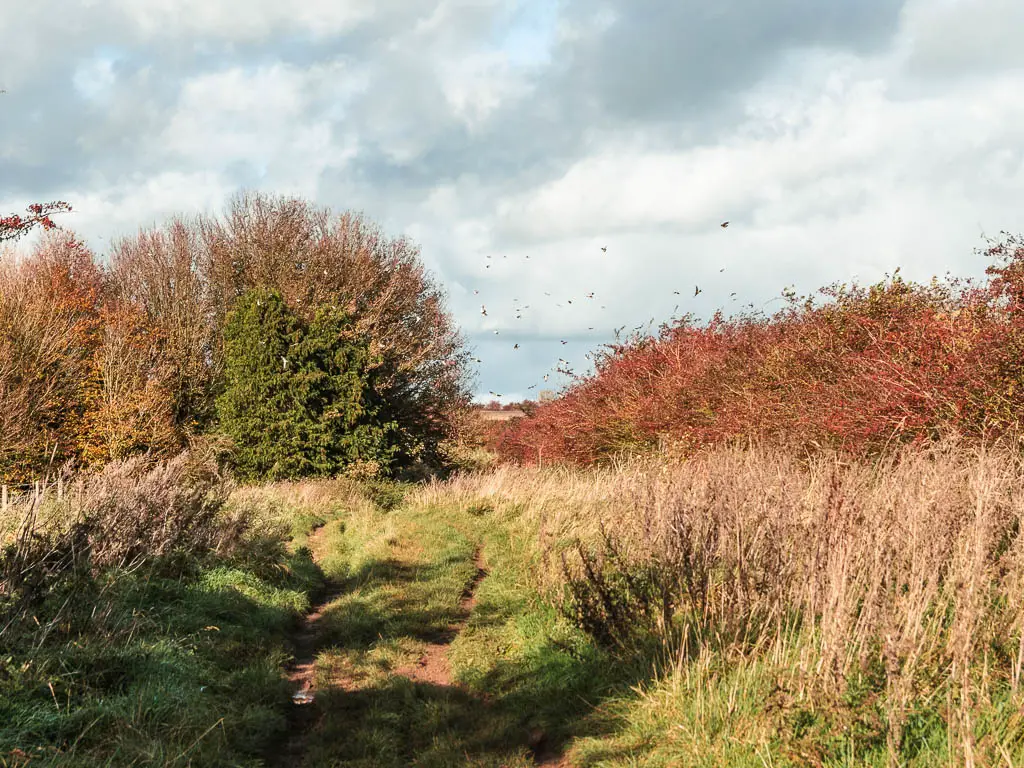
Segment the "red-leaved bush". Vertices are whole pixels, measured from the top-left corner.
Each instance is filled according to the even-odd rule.
[[[540,405],[532,418],[508,422],[496,442],[504,458],[528,463],[565,460],[588,464],[625,452],[673,444],[686,454],[715,443],[760,436],[802,448],[831,447],[855,453],[873,453],[888,444],[919,442],[952,432],[968,437],[1001,433],[1017,423],[1024,396],[1024,239],[1004,233],[1002,241],[990,242],[985,254],[992,260],[985,285],[951,278],[921,286],[904,280],[897,274],[867,288],[834,284],[819,291],[830,300],[820,304],[787,291],[788,306],[770,317],[755,313],[725,319],[720,311],[703,327],[685,318],[662,327],[657,337],[634,337],[598,351],[595,374],[578,379],[559,399]]]

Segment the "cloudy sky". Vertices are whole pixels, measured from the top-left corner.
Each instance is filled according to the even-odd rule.
[[[586,353],[613,339],[613,332],[691,311],[700,320],[750,304],[770,312],[786,285],[804,294],[833,281],[873,282],[895,269],[921,282],[936,274],[982,275],[981,235],[1024,231],[1024,6],[1020,0],[345,0],[0,0],[0,159],[0,213],[20,211],[33,200],[67,199],[77,211],[63,220],[102,254],[110,240],[180,213],[222,211],[230,195],[243,188],[300,195],[333,209],[362,211],[392,234],[410,236],[448,293],[450,304],[479,358],[477,393],[500,392],[506,402],[566,383],[555,371],[562,357],[579,373],[587,369]]]

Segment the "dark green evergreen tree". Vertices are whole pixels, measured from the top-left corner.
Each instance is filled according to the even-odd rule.
[[[310,379],[310,407],[315,410],[316,428],[310,442],[315,455],[313,459],[321,473],[332,473],[354,461],[377,461],[387,470],[396,456],[398,428],[393,421],[382,421],[383,404],[376,386],[380,360],[371,358],[368,340],[359,336],[349,316],[336,306],[324,306],[318,310],[298,350]]]
[[[313,468],[307,457],[306,444],[314,426],[305,391],[308,381],[297,375],[293,350],[302,339],[302,326],[277,292],[257,288],[240,298],[227,319],[224,332],[225,360],[225,385],[223,394],[216,400],[221,429],[234,441],[234,458],[236,471],[242,479],[282,479],[312,474]]]
[[[383,404],[375,386],[375,369],[367,341],[358,336],[349,317],[337,307],[322,306],[307,329],[289,309],[279,293],[258,288],[240,297],[225,324],[225,389],[216,403],[222,431],[233,439],[235,469],[242,479],[283,479],[335,473],[354,461],[378,461],[384,469],[390,468],[396,454],[397,425],[380,420]]]

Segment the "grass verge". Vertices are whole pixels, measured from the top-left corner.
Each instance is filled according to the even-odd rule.
[[[83,567],[54,574],[19,619],[8,624],[0,636],[0,766],[261,766],[288,729],[291,689],[282,672],[290,657],[292,635],[312,596],[323,590],[324,576],[308,548],[308,534],[347,505],[372,504],[366,493],[353,483],[339,481],[314,485],[293,484],[236,491],[225,506],[205,524],[219,536],[231,538],[229,552],[169,551],[166,556],[137,559],[131,567]],[[38,530],[23,538],[44,541],[49,531],[40,522]],[[98,540],[109,546],[117,544],[110,529],[102,529]],[[39,518],[57,519],[68,510],[54,509]],[[132,493],[110,493],[103,498],[127,499]],[[47,568],[45,559],[32,564],[37,573]],[[7,558],[15,557],[17,542],[4,551]],[[17,520],[8,520],[5,528],[17,531]],[[136,482],[152,482],[151,473]]]

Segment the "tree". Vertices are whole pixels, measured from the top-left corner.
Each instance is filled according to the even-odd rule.
[[[469,408],[468,356],[452,315],[447,312],[442,291],[422,265],[417,247],[404,238],[389,238],[358,214],[346,213],[336,216],[299,199],[248,193],[233,198],[224,220],[200,219],[207,261],[204,270],[209,282],[212,313],[218,326],[239,296],[256,287],[273,287],[302,320],[310,324],[320,307],[337,306],[347,313],[359,334],[369,342],[369,360],[376,373],[376,389],[381,397],[381,420],[397,424],[395,461],[403,465],[436,458],[439,443],[451,434],[460,414]],[[221,352],[214,348],[214,368]]]
[[[182,219],[174,219],[161,230],[144,231],[116,242],[111,252],[110,286],[112,295],[120,302],[128,302],[143,308],[148,322],[161,337],[160,364],[168,373],[166,384],[179,443],[184,444],[188,437],[208,427],[213,418],[215,385],[221,371],[214,365],[222,360],[213,352],[219,345],[221,328],[212,317],[207,280],[202,268],[206,261],[197,229]]]
[[[101,329],[94,356],[99,386],[86,418],[87,428],[80,451],[85,463],[100,464],[145,451],[152,455],[173,454],[180,446],[175,427],[172,392],[167,384],[174,379],[161,353],[162,338],[158,329],[154,328],[144,310],[136,304],[106,300],[100,311]]]
[[[99,339],[102,275],[85,245],[64,233],[50,233],[24,259],[0,258],[0,475],[13,479],[39,475],[49,464],[79,457],[89,409],[98,391],[94,354]]]
[[[53,201],[45,204],[35,203],[27,207],[27,216],[15,214],[0,218],[0,242],[16,240],[26,234],[38,225],[45,230],[50,230],[56,228],[55,222],[51,219],[51,215],[61,212],[68,212],[72,210],[71,206],[63,201]]]
[[[348,314],[336,306],[325,306],[318,311],[303,340],[296,349],[300,370],[307,378],[309,390],[309,405],[315,414],[317,425],[313,440],[317,451],[315,463],[321,473],[334,473],[344,466],[357,461],[377,462],[385,469],[390,468],[398,452],[399,427],[395,422],[382,420],[384,402],[379,392],[379,366],[370,353],[368,340],[360,336]]]
[[[288,308],[280,293],[264,288],[247,292],[228,315],[225,330],[225,390],[217,402],[222,430],[234,441],[236,470],[243,479],[276,479],[333,474],[355,461],[376,461],[387,469],[397,452],[395,423],[380,421],[381,399],[375,388],[375,371],[367,341],[358,334],[346,312],[335,306],[322,307],[308,327]]]
[[[308,407],[308,377],[296,376],[293,348],[301,339],[301,323],[288,308],[279,293],[266,290],[254,290],[242,297],[228,316],[224,332],[226,389],[216,402],[221,428],[233,441],[235,469],[243,479],[274,479],[293,478],[315,473],[308,456],[309,435],[314,425]]]

